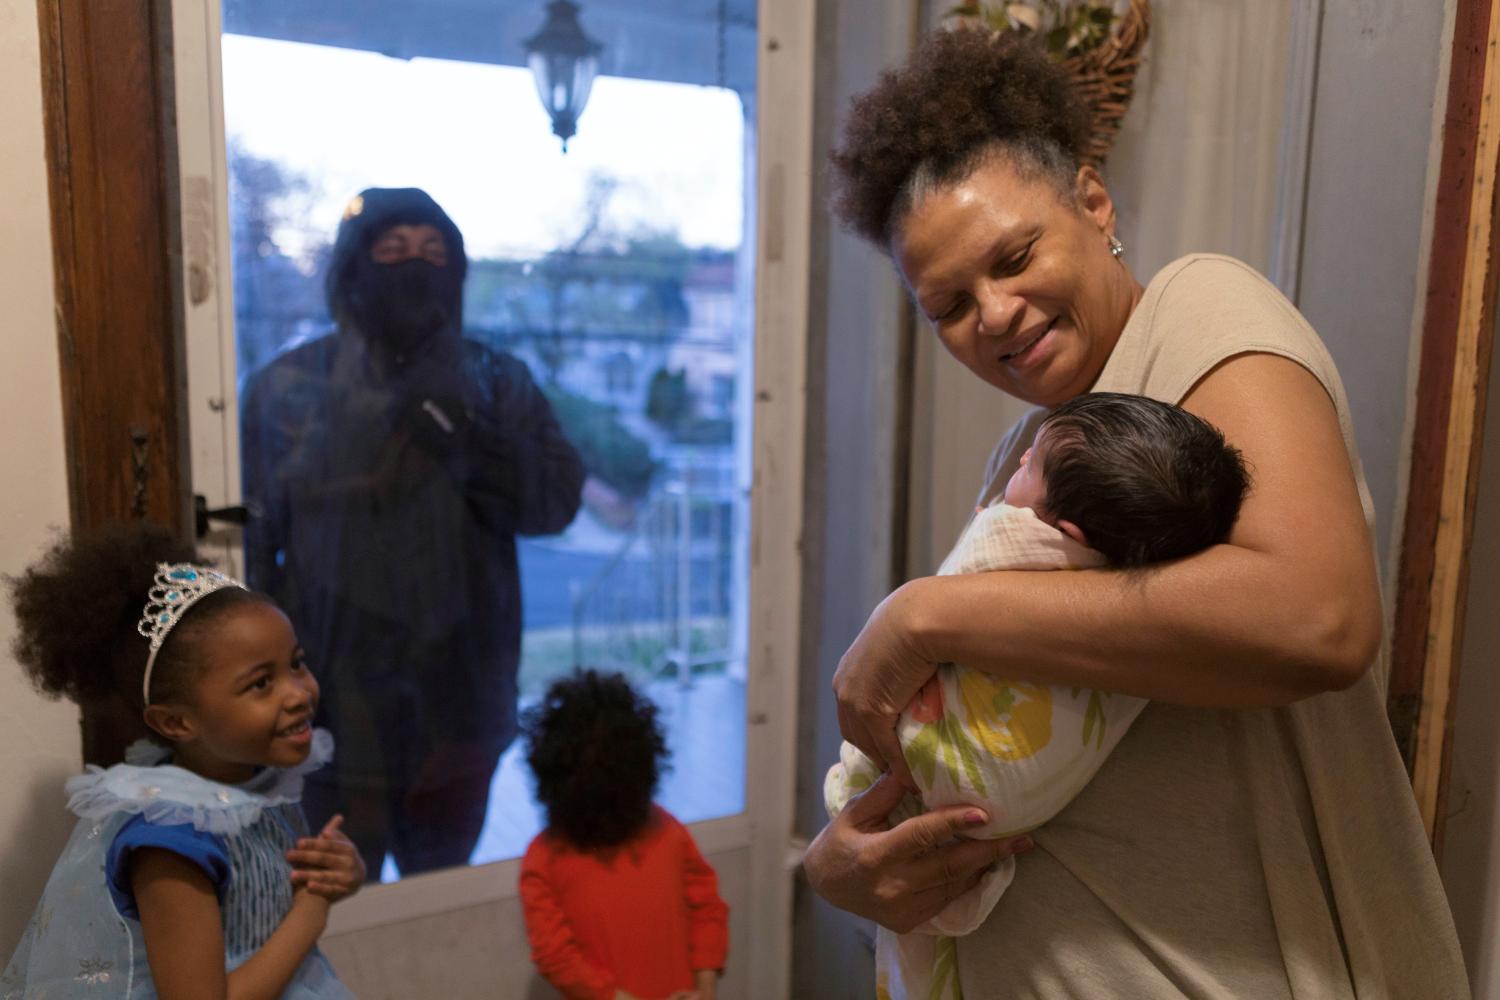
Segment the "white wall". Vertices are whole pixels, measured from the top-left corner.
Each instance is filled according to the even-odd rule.
[[[38,20],[34,0],[0,0],[0,131],[0,250],[0,302],[5,302],[5,364],[0,366],[0,452],[7,470],[0,496],[0,573],[14,574],[30,562],[68,517],[53,286],[38,47]],[[81,753],[75,710],[67,703],[46,702],[34,693],[8,653],[15,629],[7,601],[0,608],[0,966],[9,958],[71,825],[63,806],[61,783],[78,769]]]

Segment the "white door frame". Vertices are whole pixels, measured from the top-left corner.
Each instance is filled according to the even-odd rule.
[[[787,997],[790,989],[792,880],[802,852],[793,844],[799,652],[801,641],[803,506],[813,161],[815,3],[805,0],[759,0],[757,78],[757,282],[750,602],[747,702],[747,813],[751,822],[750,997]]]
[[[184,309],[188,401],[187,406],[193,492],[204,495],[210,509],[238,503],[241,496],[239,441],[234,415],[238,413],[226,155],[220,54],[221,10],[217,0],[176,0],[171,6],[182,226]],[[203,541],[237,576],[243,568],[241,540],[237,531],[222,531]]]

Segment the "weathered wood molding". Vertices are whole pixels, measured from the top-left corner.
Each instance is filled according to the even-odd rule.
[[[1398,590],[1389,707],[1398,743],[1409,766],[1419,810],[1436,851],[1441,845],[1452,741],[1453,696],[1458,682],[1472,532],[1495,317],[1497,213],[1496,171],[1500,166],[1500,110],[1494,106],[1500,80],[1500,0],[1460,2],[1456,23],[1438,191],[1434,211],[1430,276],[1424,321],[1409,488]]]
[[[77,0],[38,0],[44,103],[71,516],[75,529],[132,516],[186,529],[190,522],[183,420],[180,413],[180,258],[170,60],[170,21],[167,0],[122,0],[100,3]]]
[[[180,253],[168,0],[37,0],[70,516],[74,531],[132,518],[148,519],[188,534],[191,529],[188,459],[183,418]],[[142,732],[139,718],[122,700],[83,706],[84,760],[101,764],[120,760],[124,746]]]

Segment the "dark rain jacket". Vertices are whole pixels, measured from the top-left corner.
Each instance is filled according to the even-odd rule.
[[[570,523],[579,505],[584,468],[523,361],[456,335],[459,305],[445,329],[398,354],[359,331],[348,301],[349,263],[380,230],[397,221],[444,223],[460,295],[464,252],[456,229],[424,193],[365,191],[362,213],[341,225],[327,284],[331,311],[340,321],[338,331],[285,352],[250,378],[241,397],[244,493],[253,515],[245,533],[249,583],[273,596],[289,614],[323,690],[319,718],[335,735],[340,780],[408,784],[439,744],[468,746],[481,761],[509,743],[515,732],[522,600],[514,536],[558,533]]]

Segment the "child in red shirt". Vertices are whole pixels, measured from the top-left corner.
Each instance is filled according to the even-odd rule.
[[[716,873],[703,859],[686,828],[652,800],[667,751],[654,704],[633,690],[622,676],[588,670],[553,683],[541,703],[523,714],[522,726],[538,798],[547,811],[548,827],[530,843],[521,868],[520,893],[534,963],[545,978],[569,1000],[713,1000],[727,950],[727,906],[718,894]]]

